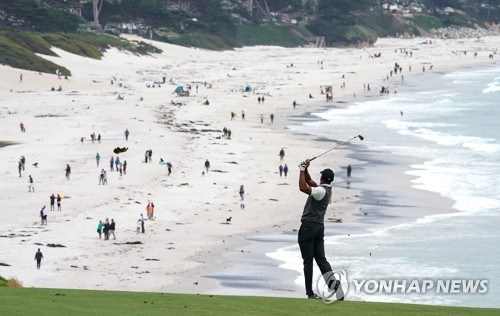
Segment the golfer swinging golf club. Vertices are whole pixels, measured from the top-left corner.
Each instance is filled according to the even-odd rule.
[[[298,240],[303,260],[306,294],[309,299],[321,299],[318,295],[313,292],[313,258],[315,260],[330,289],[334,292],[338,287],[340,282],[331,277],[332,273],[332,269],[329,263],[325,257],[324,242],[324,218],[332,193],[331,183],[334,179],[334,172],[330,169],[325,169],[321,172],[320,185],[312,180],[308,170],[311,160],[307,159],[299,164],[300,173],[299,182],[299,190],[309,196],[306,201],[301,219],[301,226],[298,235]]]

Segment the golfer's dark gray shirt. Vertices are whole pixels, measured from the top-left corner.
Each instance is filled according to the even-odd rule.
[[[310,222],[315,223],[323,223],[326,211],[331,198],[332,190],[331,185],[321,185],[326,191],[326,193],[322,199],[318,201],[318,200],[314,199],[312,195],[309,196],[304,207],[303,216],[302,214],[301,221],[302,223],[306,223]]]

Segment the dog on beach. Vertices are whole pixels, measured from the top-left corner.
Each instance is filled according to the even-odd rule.
[[[120,148],[121,147],[117,147],[112,151],[116,154],[122,153],[127,151],[128,149],[128,147],[124,147]]]

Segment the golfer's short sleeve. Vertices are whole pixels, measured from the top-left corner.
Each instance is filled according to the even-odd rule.
[[[312,187],[311,195],[315,200],[320,201],[326,195],[326,191],[324,187],[319,186],[317,187]]]

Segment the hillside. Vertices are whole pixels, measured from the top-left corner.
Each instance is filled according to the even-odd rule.
[[[50,54],[50,45],[98,59],[102,51],[111,46],[124,48],[128,47],[139,52],[148,52],[144,44],[131,44],[115,37],[94,36],[88,34],[104,32],[114,36],[123,33],[137,33],[145,37],[176,44],[218,50],[250,45],[275,45],[287,47],[301,46],[306,44],[320,46],[370,45],[380,37],[417,36],[439,34],[446,36],[451,33],[430,33],[432,29],[454,26],[472,28],[486,28],[500,23],[500,0],[479,1],[439,0],[394,1],[391,5],[379,1],[367,0],[352,1],[346,0],[170,0],[164,1],[148,0],[4,0],[0,3],[0,63],[31,70],[50,72],[61,67],[47,62],[32,53]],[[62,69],[65,74],[69,74],[68,70]]]

